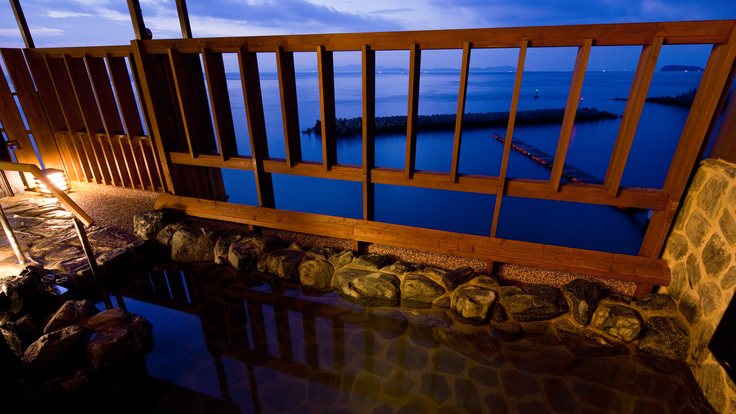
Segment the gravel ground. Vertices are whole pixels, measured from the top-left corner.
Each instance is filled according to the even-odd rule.
[[[159,192],[139,190],[73,181],[72,186],[73,191],[68,195],[94,220],[97,225],[107,227],[115,227],[133,233],[133,215],[153,210],[156,200],[160,194]]]
[[[133,216],[153,209],[156,200],[161,193],[155,192],[72,181],[73,190],[69,195],[82,209],[94,219],[97,225],[108,227],[116,227],[133,233]],[[584,278],[616,293],[628,296],[634,295],[635,283],[518,265],[496,263],[493,272],[506,282],[526,284],[543,283],[558,287],[576,278]],[[386,255],[393,259],[419,263],[444,270],[453,270],[464,265],[484,274],[487,261],[443,254],[424,252],[416,250],[375,244],[370,244],[366,249],[368,253],[376,253]],[[263,229],[263,234],[277,236],[292,242],[297,242],[306,247],[324,245],[339,251],[352,248],[352,242],[348,240],[270,229]],[[195,222],[212,224],[224,230],[248,230],[246,225],[196,218]],[[8,199],[24,197],[42,197],[34,192]]]

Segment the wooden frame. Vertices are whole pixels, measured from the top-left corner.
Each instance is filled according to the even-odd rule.
[[[112,108],[104,86],[98,93],[98,83],[102,83],[97,56],[106,59],[110,71],[124,127],[131,142],[142,132],[141,123],[132,116],[130,93],[117,91],[123,79],[118,58],[133,56],[137,83],[150,132],[149,144],[156,146],[156,168],[167,190],[183,198],[161,197],[160,204],[208,217],[216,216],[254,225],[317,233],[362,242],[377,242],[477,258],[553,268],[633,281],[638,284],[636,296],[648,292],[653,284],[667,284],[667,267],[658,257],[701,147],[710,135],[733,70],[736,48],[735,21],[678,22],[343,34],[331,34],[133,41],[131,46],[26,50],[26,54],[46,110],[62,153],[80,178],[145,185],[145,175],[125,174],[122,167],[137,162],[125,148],[105,152],[107,140],[88,142],[85,137],[99,133],[113,142],[119,123],[106,121]],[[472,50],[487,48],[519,48],[518,68],[523,68],[528,49],[538,47],[578,47],[578,52],[550,180],[508,179],[506,174],[523,71],[517,70],[500,176],[460,174],[460,154],[470,55]],[[660,49],[665,44],[712,44],[713,50],[666,179],[663,189],[619,187]],[[522,197],[654,210],[638,257],[496,239],[501,202],[505,196]],[[560,182],[590,50],[598,46],[642,46],[642,53],[603,185]],[[496,195],[490,237],[474,236],[374,223],[375,183]],[[417,171],[415,167],[421,50],[462,49],[462,62],[452,159],[449,172]],[[386,50],[405,50],[410,52],[410,66],[405,167],[400,169],[375,166],[375,52]],[[274,173],[362,182],[363,220],[300,214],[276,210],[272,177]],[[363,158],[360,166],[338,164],[335,139],[335,103],[333,53],[337,51],[359,51],[362,57],[363,115]],[[293,52],[317,52],[323,162],[302,161]],[[269,157],[256,52],[276,54],[284,127],[285,160]],[[241,156],[236,148],[221,53],[237,53],[252,156]],[[253,170],[260,208],[213,202],[225,194],[220,169]],[[90,131],[100,124],[86,99],[85,82],[78,58],[86,62],[101,117],[102,131]],[[61,61],[69,70],[60,75],[52,69]],[[63,91],[76,91],[78,99],[71,103]]]

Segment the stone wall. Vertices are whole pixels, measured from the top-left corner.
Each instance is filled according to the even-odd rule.
[[[713,357],[707,346],[727,307],[733,297],[736,280],[736,200],[736,165],[720,160],[707,159],[703,162],[694,178],[673,226],[662,257],[668,261],[671,272],[671,284],[666,288],[661,289],[660,293],[667,293],[677,302],[678,310],[687,322],[691,331],[692,337],[689,361],[693,374],[711,405],[720,412],[736,412],[736,387],[719,363]]]

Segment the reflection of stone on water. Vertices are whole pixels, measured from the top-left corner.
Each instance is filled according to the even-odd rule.
[[[134,390],[156,383],[156,392],[149,390],[141,394],[152,401],[128,400],[126,407],[162,412],[184,408],[191,412],[207,412],[214,406],[224,412],[320,412],[328,409],[347,412],[551,412],[576,412],[582,408],[611,413],[629,412],[646,408],[648,412],[679,412],[684,405],[699,410],[701,402],[689,397],[686,369],[673,374],[662,374],[640,365],[631,356],[579,357],[567,349],[551,324],[544,322],[502,322],[476,326],[460,324],[453,313],[441,308],[368,307],[349,301],[334,292],[307,290],[256,271],[247,276],[228,267],[198,264],[175,267],[166,264],[155,271],[139,273],[132,282],[114,288],[117,305],[148,318],[154,326],[154,350],[146,356],[147,377],[125,387]],[[510,323],[522,328],[514,335],[504,335]],[[186,396],[186,406],[179,400]]]

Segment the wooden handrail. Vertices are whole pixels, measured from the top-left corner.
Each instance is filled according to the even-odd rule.
[[[31,174],[42,182],[61,203],[83,223],[87,226],[93,225],[94,220],[83,211],[67,194],[62,191],[58,190],[44,174],[38,166],[31,164],[16,163],[0,161],[0,170],[5,170],[22,172]]]

